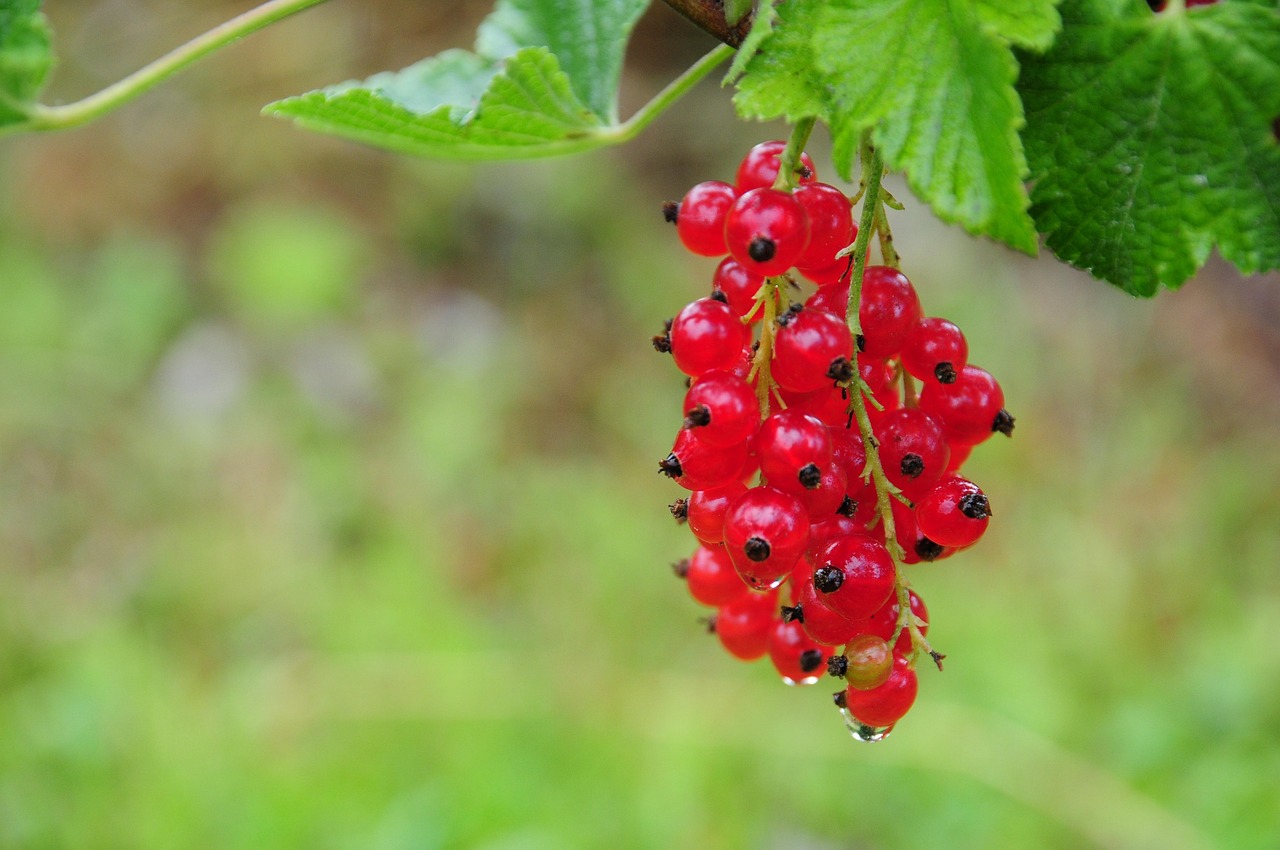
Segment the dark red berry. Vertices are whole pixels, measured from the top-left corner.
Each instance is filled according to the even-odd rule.
[[[679,205],[676,224],[679,237],[686,248],[693,253],[703,256],[719,256],[727,253],[724,230],[726,213],[736,200],[737,194],[731,185],[718,181],[707,181],[692,187]]]
[[[774,140],[760,143],[751,149],[738,167],[735,184],[739,195],[752,189],[773,186],[779,169],[779,159],[786,147],[786,141]],[[812,160],[807,153],[802,153],[800,159],[801,172],[797,176],[799,184],[811,183],[816,180],[816,171]]]
[[[921,534],[943,546],[960,547],[971,545],[979,539],[987,528],[991,514],[988,500],[976,484],[958,476],[952,476],[941,481],[915,505],[916,520]]]
[[[947,384],[954,383],[960,371],[967,364],[968,350],[967,341],[958,326],[945,319],[932,317],[922,319],[912,328],[905,341],[901,353],[901,362],[908,373],[927,384],[933,382]]]
[[[906,714],[913,704],[917,695],[918,685],[916,674],[905,659],[896,660],[888,678],[876,687],[866,690],[851,686],[845,690],[846,709],[852,716],[866,725],[879,728],[893,725]]]
[[[819,644],[808,636],[801,623],[794,621],[788,622],[778,621],[771,628],[768,640],[768,652],[776,669],[787,684],[812,684],[818,681],[825,668],[826,658],[832,651],[831,647]]]
[[[918,408],[904,408],[893,411],[887,411],[877,419],[874,432],[880,443],[880,457],[889,481],[903,491],[907,498],[914,500],[929,490],[943,476],[950,454],[943,427],[939,421]]]
[[[774,358],[771,365],[773,378],[781,387],[792,392],[805,393],[816,391],[833,383],[831,371],[834,363],[842,358],[847,365],[853,354],[853,340],[848,327],[843,321],[822,310],[803,309],[798,312],[789,312],[779,319],[779,325],[774,342]]]
[[[787,410],[772,414],[766,418],[757,431],[755,448],[766,481],[789,491],[800,483],[801,470],[812,464],[824,470],[833,460],[833,449],[829,429],[821,421],[798,412]]]
[[[821,592],[823,602],[834,611],[851,620],[870,618],[889,599],[894,590],[896,577],[893,562],[884,545],[868,535],[856,534],[837,538],[829,543],[819,554],[815,561],[817,568],[814,574],[815,587]],[[841,575],[840,581],[818,586],[817,577],[822,570],[833,570]],[[835,588],[824,591],[823,586]]]
[[[757,188],[742,194],[729,210],[725,222],[725,239],[729,253],[748,271],[764,276],[779,275],[791,268],[804,250],[809,240],[809,225],[803,208],[792,194],[767,188]]]
[[[726,257],[718,265],[713,277],[713,290],[723,293],[731,309],[741,318],[751,314],[751,324],[760,321],[764,314],[764,309],[756,309],[756,296],[764,282],[764,277],[743,267],[739,262],[731,257]]]
[[[725,513],[730,503],[742,495],[748,489],[740,481],[735,480],[720,487],[695,491],[689,496],[686,514],[689,528],[700,541],[707,545],[720,545],[723,541],[723,530]]]
[[[784,579],[804,551],[809,533],[809,520],[803,505],[792,496],[769,487],[756,487],[748,490],[728,507],[725,515],[724,530],[725,544],[735,568],[747,583],[756,588],[774,587]]]
[[[759,404],[754,391],[746,381],[727,371],[711,370],[699,377],[687,393],[684,401],[685,427],[693,431],[698,440],[712,446],[728,446],[743,442],[758,428]]]
[[[751,592],[736,572],[723,546],[700,546],[687,563],[685,577],[690,593],[697,602],[710,606],[721,606]]]
[[[893,595],[887,603],[871,617],[865,631],[887,641],[891,638],[896,629],[900,608],[896,595]],[[913,589],[909,594],[911,613],[925,624],[918,627],[923,636],[928,633],[928,611],[923,601]],[[911,652],[912,642],[908,629],[904,628],[894,646],[894,655],[905,656]]]
[[[670,348],[677,367],[686,374],[696,378],[713,369],[733,370],[743,355],[743,350],[750,341],[750,331],[726,304],[707,298],[690,302],[673,320],[670,332]]]
[[[814,182],[799,186],[793,193],[804,208],[810,225],[810,243],[795,264],[800,267],[817,268],[828,267],[838,263],[835,254],[853,242],[856,231],[848,198],[837,188],[828,184]]]
[[[776,593],[748,593],[720,607],[715,618],[715,631],[725,649],[742,660],[753,660],[767,654],[769,633],[778,616]]]
[[[688,490],[700,490],[724,486],[738,480],[739,473],[748,458],[748,447],[745,441],[731,446],[713,447],[699,441],[690,430],[681,430],[678,434],[670,454],[659,463],[659,470]]]
[[[862,627],[857,623],[842,616],[831,609],[819,598],[823,595],[814,588],[810,575],[807,580],[798,576],[792,580],[796,582],[794,589],[796,603],[803,612],[803,629],[812,639],[821,644],[833,646],[844,644],[859,633]]]
[[[920,393],[919,408],[936,417],[943,425],[949,442],[956,444],[976,444],[985,440],[1008,419],[1007,426],[1012,430],[1012,419],[1004,410],[1004,394],[997,380],[983,369],[973,365],[966,365],[952,384],[927,382]]]
[[[902,348],[911,330],[922,317],[919,299],[910,281],[898,270],[885,266],[870,266],[865,269],[859,313],[862,331],[865,337],[864,351],[869,357],[888,358],[897,354]]]

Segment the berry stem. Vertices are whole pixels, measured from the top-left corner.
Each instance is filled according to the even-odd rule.
[[[761,322],[761,331],[759,345],[755,354],[749,376],[756,381],[756,393],[760,408],[761,420],[769,416],[770,396],[775,389],[771,373],[771,363],[777,324],[777,311],[779,296],[779,282],[786,278],[767,278],[757,293],[757,303],[752,309],[752,313],[762,308],[764,312]]]
[[[900,361],[897,365],[903,392],[903,405],[908,408],[913,408],[918,406],[918,401],[916,388],[914,380],[904,367]]]
[[[777,190],[791,192],[798,184],[796,168],[816,121],[813,116],[799,120],[793,130],[786,146],[779,158],[779,169],[772,188]]]

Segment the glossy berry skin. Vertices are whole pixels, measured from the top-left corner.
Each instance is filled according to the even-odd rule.
[[[989,523],[990,507],[988,500],[975,483],[957,476],[944,479],[916,504],[915,511],[917,524],[921,533],[942,546],[959,548],[973,544],[983,535]]]
[[[927,317],[921,319],[907,335],[901,353],[902,364],[909,374],[925,383],[952,383],[967,363],[968,351],[967,341],[959,327],[944,318]]]
[[[751,314],[756,304],[756,296],[764,282],[764,277],[743,267],[739,262],[731,257],[725,257],[718,266],[713,276],[713,291],[721,292],[727,300],[729,306],[740,318]],[[761,320],[764,314],[764,309],[757,309],[748,321],[753,324]]]
[[[799,273],[822,288],[828,288],[842,283],[847,283],[853,267],[850,258],[843,258],[827,265],[819,267],[797,266]],[[852,238],[856,238],[856,225]]]
[[[870,690],[886,682],[894,669],[894,656],[884,639],[872,634],[862,634],[851,640],[845,648],[843,654],[847,662],[845,678],[851,688],[862,690]]]
[[[966,365],[960,372],[955,382],[950,384],[926,383],[919,397],[919,407],[939,419],[943,424],[949,441],[959,444],[977,444],[989,438],[996,430],[997,418],[1004,406],[1004,394],[998,382],[989,373],[977,366]]]
[[[774,587],[786,577],[802,554],[807,543],[810,523],[805,509],[796,498],[769,487],[755,487],[748,490],[730,505],[726,512],[724,527],[725,546],[737,571],[750,586],[759,589]]]
[[[750,592],[720,607],[716,613],[715,628],[717,636],[726,650],[741,660],[754,660],[765,655],[768,648],[769,633],[778,616],[777,597],[775,592],[761,593]]]
[[[943,427],[938,420],[918,408],[905,408],[886,412],[877,420],[874,432],[881,445],[880,454],[887,479],[913,501],[924,495],[942,476],[949,460],[950,452]]]
[[[784,622],[780,620],[773,624],[768,637],[768,653],[776,669],[787,684],[814,684],[826,670],[826,658],[834,652],[831,647],[817,643],[808,636],[799,622]]]
[[[897,660],[889,677],[883,684],[868,690],[864,690],[851,686],[845,690],[846,707],[850,714],[861,722],[874,727],[885,727],[893,725],[907,713],[915,701],[918,689],[916,673],[904,659]]]
[[[711,370],[699,377],[686,394],[684,405],[685,427],[701,442],[713,447],[726,447],[743,442],[758,428],[759,408],[755,392],[746,381],[725,370]]]
[[[803,611],[803,626],[805,633],[818,643],[833,646],[844,644],[861,632],[863,626],[838,614],[821,601],[821,594],[814,587],[811,580],[811,570],[806,570],[803,576],[799,575],[792,577],[795,584],[793,591],[795,604]]]
[[[920,301],[909,279],[898,270],[885,266],[870,266],[865,269],[859,313],[862,331],[865,339],[863,352],[870,357],[887,359],[897,354],[902,348],[908,335],[922,316]]]
[[[891,638],[896,628],[900,607],[895,595],[868,621],[865,631],[887,641]],[[908,593],[912,613],[926,624],[919,627],[922,635],[928,635],[928,611],[923,601],[913,589]],[[893,648],[894,654],[899,657],[904,657],[911,652],[912,642],[908,630],[904,628]]]
[[[805,249],[809,240],[809,224],[803,207],[791,194],[767,188],[757,188],[740,195],[727,214],[725,221],[725,240],[730,255],[750,272],[764,276],[780,275],[792,267]]]
[[[895,499],[890,503],[895,525],[895,535],[904,552],[904,563],[909,564],[938,561],[946,558],[958,551],[953,547],[942,546],[924,535],[919,529],[914,510],[907,505]]]
[[[895,587],[895,572],[892,560],[884,545],[867,534],[855,534],[834,539],[821,551],[814,562],[815,568],[811,581],[825,604],[835,612],[851,620],[870,618],[891,597]]]
[[[848,198],[837,188],[828,184],[815,182],[799,186],[793,194],[804,208],[810,225],[810,238],[808,246],[795,264],[800,267],[821,268],[838,264],[835,255],[853,241],[856,231]]]
[[[713,369],[733,370],[738,364],[750,340],[750,332],[728,305],[710,298],[695,300],[684,307],[673,320],[670,332],[671,352],[677,366],[684,373],[696,378]]]
[[[759,143],[751,149],[741,162],[736,174],[735,185],[739,195],[756,188],[772,187],[776,179],[779,168],[779,159],[786,146],[786,142],[781,140],[773,140]],[[802,185],[816,181],[816,171],[812,160],[807,153],[801,153],[801,163],[807,171],[807,175],[797,174],[797,181]]]
[[[783,488],[797,498],[805,508],[811,524],[823,521],[834,516],[843,503],[847,493],[847,480],[844,470],[833,461],[822,469],[818,487],[808,488],[798,482],[793,486]]]
[[[792,392],[805,393],[832,386],[835,380],[852,374],[853,339],[847,324],[829,313],[819,310],[801,309],[797,312],[789,311],[779,318],[774,344],[774,358],[771,365],[773,378],[781,387]],[[843,365],[845,375],[840,372]]]
[[[710,606],[721,606],[751,592],[734,569],[723,546],[700,546],[689,559],[685,577],[690,594],[699,603]]]
[[[826,425],[819,420],[796,411],[787,410],[770,415],[760,426],[756,436],[756,450],[766,482],[789,489],[801,480],[806,468],[814,465],[819,472],[830,464],[834,456],[830,433]]]
[[[719,487],[694,491],[689,498],[686,517],[689,529],[704,545],[717,546],[723,543],[723,531],[725,514],[729,505],[746,491],[747,487],[739,480],[735,480],[730,483]]]
[[[724,486],[736,481],[748,458],[748,447],[745,442],[726,447],[711,447],[697,440],[689,430],[681,430],[677,436],[671,452],[659,465],[660,470],[687,490],[700,490]]]
[[[865,522],[859,522],[857,517],[848,517],[837,513],[819,522],[811,523],[809,539],[805,557],[811,560],[817,557],[830,542],[838,537],[866,532]],[[808,581],[809,575],[800,576],[802,581]]]
[[[843,428],[848,418],[848,399],[838,386],[825,386],[810,393],[796,393],[779,388],[779,393],[785,402],[788,409],[796,410],[820,420],[832,428]]]
[[[676,224],[679,237],[683,245],[691,252],[703,256],[721,256],[727,252],[724,234],[725,216],[737,197],[733,186],[720,181],[707,181],[696,185],[690,189],[679,205]]]

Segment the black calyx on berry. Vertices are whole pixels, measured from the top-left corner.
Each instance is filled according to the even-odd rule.
[[[781,606],[780,612],[782,621],[786,623],[795,622],[804,623],[804,615],[802,605],[794,606]]]
[[[719,288],[713,290],[710,296],[709,295],[710,300],[725,304],[728,304],[728,296]]]
[[[842,586],[844,579],[843,571],[833,566],[824,566],[814,572],[813,579],[814,587],[819,591],[825,594],[829,594],[836,591]]]
[[[952,384],[957,380],[958,374],[952,363],[948,361],[938,362],[934,369],[934,374],[938,381],[943,384]]]
[[[841,709],[845,709],[847,707],[846,692],[842,690],[833,694],[833,701],[836,706]]]
[[[690,560],[686,558],[671,564],[671,567],[675,576],[680,579],[686,579],[690,568]]]
[[[679,203],[672,201],[667,201],[662,204],[662,209],[664,220],[669,223],[674,224],[678,223],[679,207]]]
[[[916,553],[922,561],[930,562],[935,560],[944,553],[944,547],[929,538],[921,536],[916,542],[914,548]]]
[[[698,404],[688,412],[684,419],[683,428],[688,429],[710,425],[711,419],[710,409],[704,404]]]
[[[1011,437],[1015,426],[1015,419],[1007,410],[1002,408],[996,415],[993,422],[992,431],[1001,433],[1007,436]]]
[[[816,464],[810,463],[801,468],[798,473],[798,479],[802,486],[810,490],[816,489],[820,486],[822,477],[822,471]]]
[[[792,302],[789,306],[787,310],[780,314],[775,321],[779,327],[785,327],[789,325],[797,315],[803,311],[803,305],[798,303]]]
[[[716,634],[717,618],[714,614],[703,618],[699,618],[698,622],[703,623],[708,634]]]
[[[815,649],[807,649],[801,653],[799,661],[801,670],[806,673],[810,673],[816,670],[823,665],[824,659],[822,651]]]
[[[992,516],[988,499],[983,493],[970,493],[961,497],[958,502],[958,506],[962,514],[971,519],[980,520]]]
[[[759,563],[768,559],[771,553],[771,548],[768,542],[762,538],[753,536],[747,539],[743,545],[743,552],[749,560]]]
[[[857,351],[861,353],[865,351],[865,336],[862,334],[857,334],[854,339]]]
[[[832,360],[825,376],[839,383],[846,383],[852,380],[854,376],[854,369],[852,361],[848,358],[841,356]]]
[[[664,459],[659,462],[659,472],[673,479],[678,478],[683,475],[683,470],[678,456],[673,452]]]
[[[662,334],[654,335],[651,339],[654,349],[660,353],[671,353],[672,349],[670,332],[672,327],[673,319],[667,319],[663,321],[664,330]]]
[[[858,502],[846,494],[840,506],[836,511],[837,514],[850,518],[854,516],[858,508]]]
[[[681,498],[669,505],[669,509],[673,517],[677,522],[682,524],[688,521],[688,498]]]
[[[764,263],[772,260],[776,253],[776,244],[773,240],[766,237],[757,236],[749,243],[747,251],[748,256],[754,261],[758,263]]]
[[[917,478],[923,473],[925,468],[923,458],[918,454],[912,452],[908,452],[903,455],[900,462],[900,468],[901,474],[909,478]]]
[[[838,678],[842,678],[846,675],[848,668],[848,659],[843,655],[834,655],[827,659],[827,671],[830,676]]]

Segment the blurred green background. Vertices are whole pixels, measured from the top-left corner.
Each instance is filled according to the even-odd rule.
[[[1280,280],[1242,280],[1215,262],[1181,292],[1141,304],[1046,257],[1025,259],[941,225],[915,203],[893,218],[898,245],[929,313],[954,318],[968,333],[974,360],[1000,377],[1019,425],[1013,441],[993,440],[966,467],[992,497],[997,519],[981,548],[914,571],[947,672],[923,671],[919,703],[885,744],[858,745],[844,732],[825,686],[785,689],[765,665],[731,661],[696,622],[701,613],[667,568],[692,546],[665,510],[678,490],[653,472],[677,427],[682,378],[647,343],[660,321],[706,289],[715,262],[685,255],[658,209],[700,179],[726,179],[749,146],[784,130],[736,122],[726,92],[706,82],[632,145],[572,160],[477,166],[413,161],[306,133],[256,114],[266,101],[469,44],[485,2],[330,3],[236,45],[98,124],[65,135],[0,140],[0,846],[18,848],[914,848],[1274,848],[1280,845],[1280,431]],[[250,4],[71,0],[49,5],[62,59],[50,99],[74,100]],[[643,20],[629,57],[623,114],[711,46],[707,38],[660,5]],[[823,171],[829,142],[820,133],[811,148]]]

